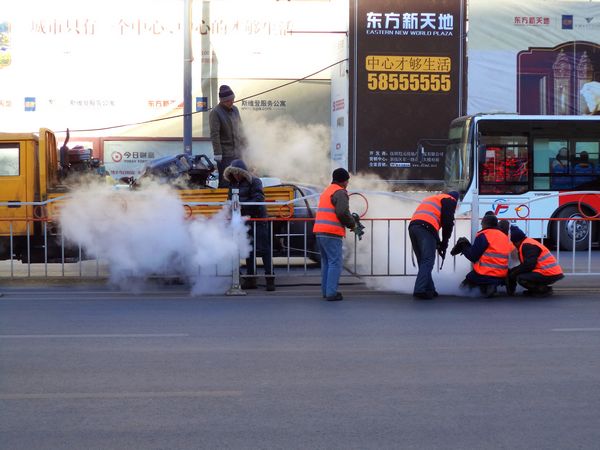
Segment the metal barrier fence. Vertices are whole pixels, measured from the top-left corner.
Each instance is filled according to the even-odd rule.
[[[86,250],[78,246],[73,248],[65,242],[65,237],[55,224],[45,219],[22,219],[0,218],[0,223],[8,224],[8,235],[3,237],[0,252],[9,256],[0,263],[0,278],[43,277],[105,277],[110,275],[110,266],[98,259],[86,259]],[[365,227],[365,233],[362,240],[350,232],[345,242],[345,275],[364,277],[403,277],[416,275],[417,270],[408,233],[409,218],[365,218],[361,219]],[[270,218],[248,220],[252,249],[256,255],[257,245],[257,224],[266,222],[269,232],[269,252],[274,261],[277,275],[295,276],[299,277],[318,274],[319,255],[315,237],[312,233],[312,218]],[[592,233],[597,225],[598,219],[594,218],[569,219],[558,218],[554,219],[528,219],[529,222],[539,221],[542,228],[553,222],[572,221],[571,226],[576,227],[583,222],[589,227],[587,251],[576,251],[574,239],[571,250],[561,250],[560,235],[551,248],[566,274],[582,276],[587,275],[599,275],[596,253],[592,251]],[[214,276],[231,277],[232,293],[238,292],[240,285],[240,271],[245,262],[241,253],[232,258],[230,267],[215,267]],[[465,269],[468,265],[464,257],[449,257],[445,264],[439,259],[436,271],[452,273]],[[471,236],[473,220],[469,217],[457,217],[450,248],[459,236]],[[233,200],[227,203],[231,209],[232,218],[240,215],[241,206],[235,194]],[[18,237],[24,245],[20,260],[13,257],[15,241]],[[263,269],[256,258],[252,261],[254,277],[264,277]],[[26,231],[17,237],[16,228]],[[245,203],[242,205],[257,205],[266,203]],[[522,218],[508,218],[512,220],[524,221]],[[34,239],[33,228],[39,232]],[[541,242],[550,245],[546,239]],[[171,277],[177,274],[164,274]]]

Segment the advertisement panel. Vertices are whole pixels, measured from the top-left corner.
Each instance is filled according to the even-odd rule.
[[[31,131],[43,126],[56,130],[77,130],[106,128],[90,135],[115,135],[115,127],[120,135],[132,129],[123,125],[182,115],[184,36],[183,30],[184,0],[91,0],[83,2],[78,0],[31,0],[26,2],[4,2],[0,14],[0,119],[3,131]],[[199,114],[194,114],[194,135],[207,135],[204,111],[218,103],[219,84],[230,83],[238,99],[249,98],[241,107],[249,114],[302,114],[306,117],[314,113],[314,104],[304,105],[298,101],[303,96],[296,91],[304,90],[322,102],[321,123],[329,124],[329,91],[306,85],[282,93],[277,87],[327,68],[313,78],[329,82],[329,68],[337,52],[337,35],[321,32],[346,29],[347,0],[319,0],[308,2],[274,2],[270,0],[232,0],[210,1],[194,0],[192,4],[192,22],[191,37],[193,50],[192,93]],[[181,119],[153,123],[139,132],[147,136],[179,136],[182,132]]]
[[[138,178],[141,174],[146,164],[155,159],[167,156],[176,155],[183,152],[181,142],[177,140],[145,139],[143,140],[129,140],[109,139],[103,141],[103,157],[104,165],[108,174],[116,180],[129,177]],[[209,140],[194,140],[192,144],[192,154],[197,155],[207,155],[212,154],[211,144]]]
[[[400,3],[390,0],[377,0],[366,2],[352,0],[351,5],[350,36],[351,74],[351,170],[372,172],[393,184],[425,184],[438,183],[443,177],[444,152],[440,140],[446,138],[449,122],[462,113],[463,97],[463,58],[465,7],[465,0],[408,0]]]
[[[600,2],[532,0],[525,2],[517,0],[469,0],[469,34],[468,57],[469,64],[467,113],[503,111],[524,114],[538,114],[563,115],[600,113]]]

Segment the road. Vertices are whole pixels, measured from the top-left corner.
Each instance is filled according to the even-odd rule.
[[[600,300],[594,291],[560,291],[550,299],[499,298],[490,300],[442,296],[435,301],[417,302],[407,295],[369,291],[360,286],[346,286],[344,302],[323,302],[316,286],[284,286],[273,294],[255,290],[245,297],[190,297],[185,286],[162,287],[130,295],[99,286],[7,287],[0,301],[0,449],[215,449],[219,448],[352,449],[598,449],[600,433]]]

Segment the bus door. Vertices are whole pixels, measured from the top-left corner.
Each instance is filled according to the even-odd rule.
[[[11,222],[13,235],[21,235],[26,233],[26,218],[31,207],[20,205],[21,202],[26,202],[28,198],[27,167],[27,145],[33,141],[2,141],[0,144],[0,203],[10,203],[7,205],[0,205],[0,236],[9,236],[11,229]]]

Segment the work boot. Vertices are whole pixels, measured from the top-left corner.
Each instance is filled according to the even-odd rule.
[[[490,298],[494,296],[497,290],[496,286],[491,284],[487,284],[489,285],[484,285],[480,288],[482,295],[486,298]]]
[[[506,280],[506,287],[507,293],[510,297],[514,295],[516,291],[517,283],[516,279],[509,277]]]
[[[266,291],[275,291],[275,281],[274,276],[267,276],[266,279]]]
[[[245,277],[241,279],[241,289],[246,290],[252,289],[256,289],[257,287],[257,283],[256,278],[252,277],[253,278]]]

